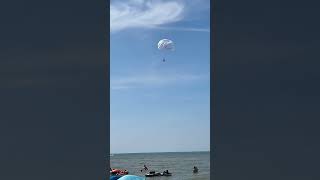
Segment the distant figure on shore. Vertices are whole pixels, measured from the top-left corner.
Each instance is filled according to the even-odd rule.
[[[197,173],[198,172],[198,168],[195,166],[194,165],[193,173]]]

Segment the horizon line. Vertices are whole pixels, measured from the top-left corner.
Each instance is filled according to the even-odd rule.
[[[119,154],[137,154],[152,153],[185,153],[200,152],[210,152],[210,150],[204,150],[200,151],[167,151],[151,152],[127,152],[115,153],[111,153],[108,155]]]

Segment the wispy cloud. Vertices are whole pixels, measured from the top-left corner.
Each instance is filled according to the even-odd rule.
[[[155,87],[171,85],[179,83],[189,82],[201,79],[206,76],[201,75],[185,74],[174,74],[168,75],[147,75],[133,76],[127,77],[111,78],[111,90],[129,89],[133,88],[150,87]]]
[[[153,27],[156,29],[170,30],[179,31],[186,31],[201,32],[210,32],[210,29],[208,28],[193,28],[177,27]]]
[[[165,25],[183,20],[186,13],[186,9],[184,1],[178,0],[164,1],[166,0],[152,0],[154,1],[146,0],[128,0],[126,1],[112,1],[110,8],[110,28],[111,32],[115,32],[126,29],[133,28],[147,28],[168,30],[191,31],[205,32],[209,32],[209,29],[180,27],[181,28],[171,27],[162,27]]]
[[[110,8],[110,22],[111,32],[116,31],[122,30],[128,28],[149,28],[156,27],[160,25],[176,22],[182,19],[183,17],[184,4],[180,2],[176,1],[158,1],[160,0],[155,1],[137,0],[132,0],[128,1],[122,1],[112,2]]]

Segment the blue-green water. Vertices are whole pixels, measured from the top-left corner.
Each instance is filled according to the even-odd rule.
[[[160,172],[167,170],[173,174],[169,177],[159,176],[161,177],[149,177],[146,179],[155,180],[210,180],[210,152],[173,152],[171,153],[143,153],[121,154],[113,154],[110,158],[110,162],[111,168],[115,168],[124,169],[128,170],[130,174],[144,176],[146,172],[140,171],[145,163],[149,170],[154,170]],[[196,166],[199,168],[199,172],[195,174],[193,172],[193,167]]]

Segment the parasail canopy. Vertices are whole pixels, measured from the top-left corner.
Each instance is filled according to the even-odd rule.
[[[161,39],[158,43],[158,49],[161,50],[169,50],[173,51],[174,49],[174,44],[172,40],[166,39]]]

